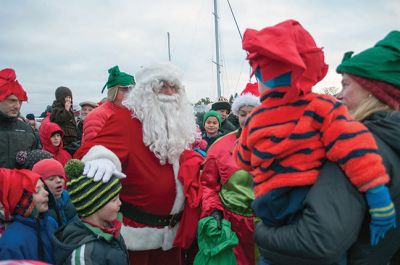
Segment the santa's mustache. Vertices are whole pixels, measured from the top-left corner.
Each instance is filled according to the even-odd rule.
[[[178,94],[168,95],[162,94],[158,94],[157,97],[157,99],[161,102],[165,103],[172,102],[178,102],[179,96]]]

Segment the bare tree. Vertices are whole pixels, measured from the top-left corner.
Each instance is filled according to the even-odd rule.
[[[337,87],[331,86],[333,87],[326,87],[322,89],[323,94],[334,96],[336,96],[340,91],[341,90]]]

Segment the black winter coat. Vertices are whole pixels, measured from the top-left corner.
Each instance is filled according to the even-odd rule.
[[[62,227],[55,232],[53,236],[53,246],[55,259],[57,265],[62,264],[75,264],[71,261],[72,255],[76,256],[75,250],[84,245],[84,247],[80,248],[81,254],[80,253],[81,259],[85,260],[85,264],[89,265],[112,265],[116,264],[121,265],[129,265],[129,260],[128,253],[123,239],[121,236],[117,239],[97,229],[90,228],[83,223],[76,215],[67,225]]]
[[[22,151],[30,151],[39,148],[40,144],[36,138],[32,127],[28,124],[16,118],[9,118],[0,113],[0,168],[17,168],[16,160],[16,156],[17,152]]]
[[[266,226],[262,224],[258,224],[255,231],[255,240],[259,247],[262,254],[275,265],[287,265],[292,264],[303,265],[328,265],[335,264],[346,252],[348,256],[348,265],[387,265],[390,259],[400,247],[400,128],[400,112],[377,112],[363,122],[374,135],[391,181],[388,185],[394,203],[396,207],[397,219],[397,228],[388,232],[376,247],[371,247],[369,241],[369,216],[367,212],[364,197],[347,179],[337,165],[329,162],[323,168],[317,181],[313,186],[304,202],[304,207],[300,217],[296,223],[276,228]]]
[[[58,124],[62,129],[64,133],[64,139],[63,137],[64,146],[66,146],[71,143],[74,142],[78,141],[78,136],[77,125],[75,120],[74,113],[70,110],[66,110],[64,106],[64,103],[58,101],[54,101],[52,107],[52,111],[50,117],[50,121]]]

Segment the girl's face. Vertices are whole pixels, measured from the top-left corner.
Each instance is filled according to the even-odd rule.
[[[57,132],[58,133],[54,133],[51,137],[50,139],[52,144],[54,145],[52,146],[59,146],[61,143],[62,139],[61,134]]]
[[[39,179],[36,185],[35,191],[33,194],[33,201],[39,213],[42,213],[47,211],[48,209],[48,193],[45,188],[43,183],[42,180]]]
[[[65,102],[69,102],[72,103],[72,97],[70,96],[66,96],[65,98]]]
[[[121,203],[120,198],[119,200],[119,195],[115,197],[94,214],[96,214],[99,221],[104,224],[110,223],[115,220],[120,209]]]
[[[348,75],[347,74],[343,74],[342,79],[342,84],[341,99],[344,105],[346,105],[350,113],[353,113],[364,100],[367,99],[370,94],[367,90],[363,89],[361,85],[360,85]]]
[[[246,120],[249,115],[253,109],[255,107],[253,106],[241,106],[243,107],[239,108],[238,115],[239,123],[241,128],[243,128]]]
[[[64,178],[63,178],[59,176],[52,176],[48,178],[44,180],[44,181],[46,185],[52,193],[56,199],[60,198],[63,191],[64,190],[65,182]]]
[[[208,135],[216,135],[218,132],[219,127],[219,123],[217,118],[213,116],[209,116],[211,117],[208,117],[204,125],[205,130]]]

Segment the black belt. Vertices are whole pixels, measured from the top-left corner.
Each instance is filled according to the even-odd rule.
[[[162,216],[153,214],[147,213],[128,203],[124,202],[122,202],[121,209],[121,213],[122,211],[123,215],[134,221],[150,226],[167,226],[174,227],[180,220],[182,216],[182,212],[178,213],[178,214]]]

